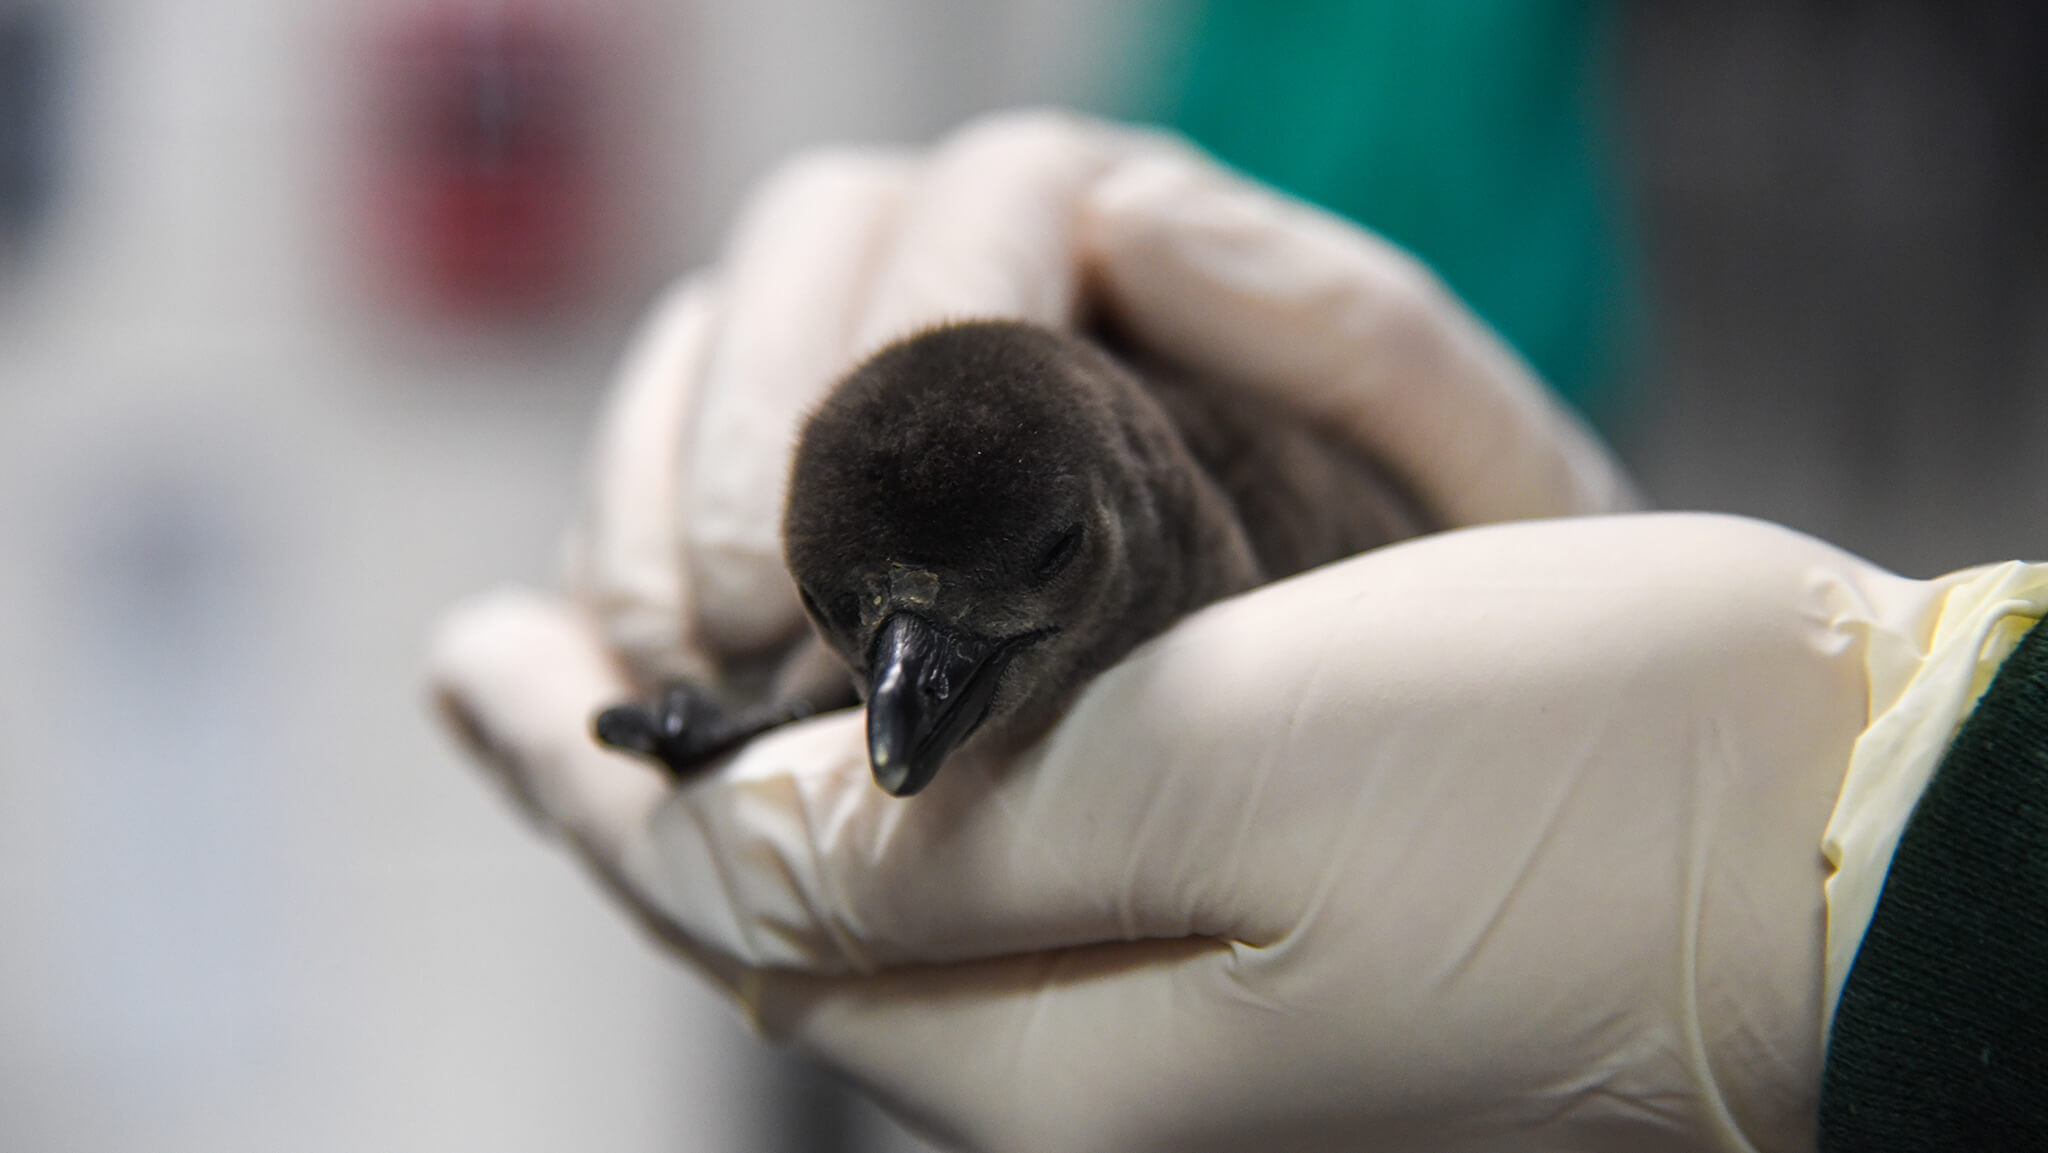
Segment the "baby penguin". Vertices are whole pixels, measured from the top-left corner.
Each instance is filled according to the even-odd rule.
[[[884,348],[846,377],[806,422],[795,456],[784,522],[785,558],[819,635],[853,675],[843,700],[779,701],[753,716],[727,717],[698,692],[674,690],[656,707],[621,706],[598,719],[599,739],[688,768],[775,724],[820,708],[865,698],[870,763],[878,785],[898,797],[918,792],[965,742],[1015,748],[1044,732],[1090,679],[1184,615],[1221,597],[1426,530],[1426,518],[1398,484],[1363,452],[1300,417],[1159,365],[1121,361],[1090,340],[1023,322],[973,321],[934,328]]]

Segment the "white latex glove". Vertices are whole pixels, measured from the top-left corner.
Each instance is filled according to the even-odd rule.
[[[1656,764],[1643,828],[1614,823],[1612,804],[1579,815],[1611,840],[1556,848],[1630,909],[1607,943],[1602,899],[1543,915],[1514,864],[1552,839],[1492,824],[1566,813],[1580,765],[1506,771],[1483,740],[1565,701],[1622,709],[1570,674],[1601,654],[1555,647],[1595,605],[1529,622],[1539,646],[1512,654],[1540,699],[1515,701],[1509,671],[1457,656],[1522,611],[1484,583],[1515,572],[1514,556],[1445,541],[1427,547],[1480,586],[1422,583],[1459,599],[1449,617],[1410,596],[1411,577],[1348,594],[1349,566],[1217,608],[1099,685],[1027,765],[948,768],[960,780],[904,806],[872,789],[855,717],[828,718],[758,744],[730,771],[678,794],[658,772],[590,745],[590,713],[668,676],[700,676],[787,643],[803,626],[774,535],[796,419],[864,351],[941,318],[1008,314],[1058,324],[1098,307],[1155,350],[1359,436],[1448,524],[1614,510],[1631,502],[1619,470],[1511,355],[1414,261],[1364,232],[1248,184],[1169,141],[1090,122],[1033,114],[974,125],[925,158],[836,153],[793,163],[754,200],[721,267],[679,286],[644,330],[599,433],[591,500],[570,554],[574,607],[511,593],[455,613],[435,649],[440,694],[534,814],[563,833],[641,914],[758,1014],[763,1026],[841,1065],[926,1126],[977,1147],[1030,1149],[1399,1141],[1541,1144],[1543,1124],[1579,1137],[1647,1117],[1657,1133],[1713,1131],[1706,1040],[1670,1029],[1685,981],[1667,860],[1625,885],[1609,866],[1666,845],[1672,796],[1694,781],[1689,761]],[[1789,1076],[1738,1098],[1767,1133],[1810,1111],[1811,1020],[1773,1010],[1766,1030],[1721,1020],[1721,1052],[1783,1060]],[[1410,751],[1347,747],[1381,709],[1400,714]],[[1739,926],[1728,930],[1770,996],[1799,959],[1765,964]],[[1504,713],[1473,713],[1469,692],[1499,679]],[[1544,923],[1520,935],[1484,928],[1519,907]],[[1471,754],[1435,764],[1423,732]]]
[[[1446,525],[1627,509],[1634,498],[1614,461],[1501,343],[1412,258],[1359,228],[1246,182],[1169,137],[1040,111],[994,117],[966,127],[925,156],[855,151],[816,152],[785,165],[748,204],[720,267],[685,280],[654,312],[628,357],[597,437],[590,503],[571,545],[570,584],[645,688],[667,679],[710,676],[734,661],[783,649],[807,627],[782,560],[778,526],[798,421],[839,375],[881,344],[941,320],[1003,315],[1063,326],[1099,309],[1156,352],[1281,404],[1318,415],[1375,451]]]
[[[1868,708],[1867,651],[1924,652],[1950,581],[1910,582],[1792,531],[1741,519],[1669,513],[1496,525],[1411,541],[1257,590],[1194,615],[1099,679],[1040,747],[1008,764],[960,754],[928,791],[906,803],[871,786],[858,714],[824,717],[759,739],[719,772],[678,789],[646,765],[596,749],[584,734],[590,712],[626,689],[600,632],[576,608],[530,594],[504,593],[456,613],[440,636],[434,661],[442,691],[517,791],[773,1035],[844,1070],[915,1124],[966,1148],[1027,1151],[1134,1149],[1811,1149],[1821,1055],[1823,916],[1821,835]]]

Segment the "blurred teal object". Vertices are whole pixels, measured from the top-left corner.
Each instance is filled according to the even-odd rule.
[[[1187,37],[1181,75],[1166,78],[1163,117],[1233,166],[1383,233],[1425,260],[1575,405],[1604,424],[1624,414],[1626,375],[1638,350],[1641,315],[1635,258],[1614,156],[1611,87],[1616,12],[1611,4],[1568,0],[1454,0],[1442,3],[1354,0],[1211,0],[1162,10],[1190,22],[1176,34]]]

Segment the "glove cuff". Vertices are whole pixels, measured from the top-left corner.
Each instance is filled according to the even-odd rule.
[[[1959,730],[1899,837],[1878,901],[1834,1011],[1820,1098],[1820,1150],[1984,1150],[2040,1148],[2048,1133],[2048,947],[2048,629],[2034,627],[2008,658]]]

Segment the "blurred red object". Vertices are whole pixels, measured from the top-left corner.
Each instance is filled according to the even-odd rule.
[[[446,2],[402,13],[373,42],[375,181],[370,207],[402,291],[447,312],[468,316],[524,316],[569,305],[592,286],[599,243],[599,134],[594,33],[577,19],[576,7],[510,2]]]

